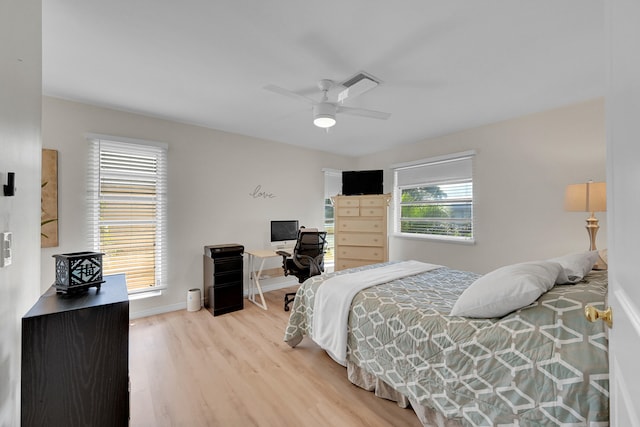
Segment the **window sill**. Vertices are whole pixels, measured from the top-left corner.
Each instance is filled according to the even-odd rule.
[[[129,294],[129,300],[139,300],[154,297],[161,296],[163,291],[159,290],[155,290],[153,291],[141,292]]]
[[[440,236],[424,235],[408,233],[393,233],[392,236],[393,237],[404,239],[415,240],[430,241],[437,242],[458,244],[467,245],[475,245],[475,239],[463,239],[454,237]]]

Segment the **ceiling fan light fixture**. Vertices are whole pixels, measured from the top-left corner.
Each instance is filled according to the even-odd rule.
[[[316,116],[314,119],[314,125],[321,128],[329,128],[335,125],[336,121],[334,117],[328,116]]]
[[[314,118],[313,122],[315,126],[322,128],[330,128],[336,124],[335,113],[336,115],[336,108],[334,105],[327,103],[320,103],[314,106]]]

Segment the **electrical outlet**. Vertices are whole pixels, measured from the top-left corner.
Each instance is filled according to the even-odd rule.
[[[5,267],[11,265],[12,261],[12,232],[5,232],[0,234],[0,267]]]

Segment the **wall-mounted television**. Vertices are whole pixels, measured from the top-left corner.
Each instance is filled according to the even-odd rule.
[[[296,241],[299,228],[299,220],[272,220],[270,223],[270,239],[271,245],[280,248],[291,247],[295,246]]]
[[[383,194],[383,170],[364,170],[360,171],[342,171],[342,195],[360,195]]]

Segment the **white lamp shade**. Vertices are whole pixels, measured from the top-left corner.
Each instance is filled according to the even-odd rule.
[[[564,207],[566,211],[593,212],[602,212],[606,211],[606,182],[587,182],[587,183],[567,185],[565,196],[565,202]]]

